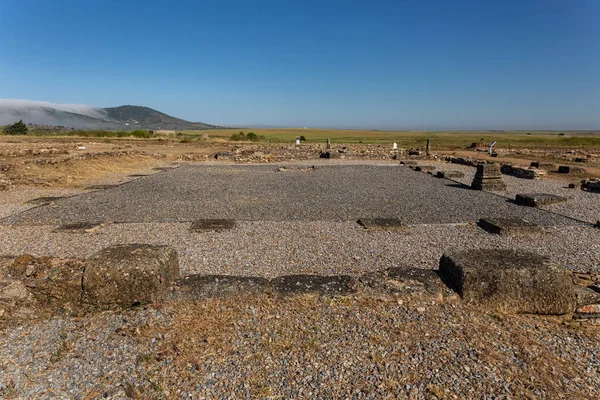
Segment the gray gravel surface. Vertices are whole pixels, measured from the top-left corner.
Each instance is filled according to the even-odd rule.
[[[234,297],[228,299],[174,304],[158,311],[143,310],[92,315],[74,320],[55,319],[0,332],[0,394],[10,398],[159,398],[229,399],[240,398],[424,399],[439,398],[516,398],[573,399],[596,398],[600,395],[600,362],[597,343],[599,331],[579,327],[550,318],[490,315],[449,300],[445,303],[409,297],[387,299],[356,297],[334,299],[310,296],[292,297]]]
[[[499,196],[466,188],[451,181],[440,179],[402,167],[367,165],[318,166],[314,171],[277,172],[274,165],[213,166],[193,165],[181,167],[175,170],[138,179],[114,188],[97,191],[58,201],[51,205],[38,207],[2,220],[2,224],[21,225],[60,224],[88,221],[135,222],[176,222],[189,221],[199,218],[230,218],[242,220],[280,221],[293,220],[324,220],[353,221],[359,218],[396,217],[408,223],[449,223],[475,221],[483,217],[520,217],[544,225],[573,225],[575,221],[535,209],[518,206]]]
[[[504,175],[503,178],[507,184],[508,191],[497,193],[510,199],[515,199],[516,195],[522,193],[545,193],[557,195],[569,199],[566,203],[555,204],[541,207],[543,209],[562,215],[591,223],[594,223],[600,219],[600,194],[588,192],[578,189],[569,189],[567,181],[551,179],[531,180]],[[465,172],[465,177],[455,181],[470,185],[476,171],[475,167],[444,163],[435,163],[439,170],[459,170]],[[578,182],[574,178],[573,183]]]
[[[38,256],[47,255],[70,257],[86,257],[95,251],[112,244],[130,243],[171,244],[178,252],[183,273],[276,276],[297,273],[333,274],[354,274],[401,265],[429,268],[436,268],[443,252],[452,249],[493,248],[518,248],[548,255],[569,269],[583,272],[600,270],[600,229],[587,226],[559,226],[545,229],[543,234],[525,237],[507,237],[490,234],[473,224],[453,225],[412,225],[408,231],[370,231],[353,222],[309,221],[241,221],[231,231],[191,233],[188,223],[111,224],[94,229],[89,233],[54,232],[55,226],[0,226],[0,234],[5,239],[0,242],[0,255],[17,255],[27,253]]]

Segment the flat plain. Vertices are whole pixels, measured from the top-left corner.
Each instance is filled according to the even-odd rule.
[[[317,158],[325,144],[255,143],[197,139],[135,140],[91,138],[33,138],[1,140],[6,190],[0,191],[0,258],[4,280],[20,255],[58,265],[83,259],[112,244],[141,243],[172,246],[179,255],[181,274],[267,278],[299,274],[359,277],[389,268],[437,270],[441,255],[451,250],[520,249],[548,256],[574,273],[600,275],[600,229],[593,226],[600,217],[599,194],[566,187],[587,176],[551,174],[544,180],[527,180],[505,175],[508,191],[491,193],[469,189],[476,168],[443,162],[444,152],[432,159],[416,159],[417,164],[434,166],[436,171],[461,170],[465,177],[447,181],[399,164],[389,144],[334,143],[334,150],[344,150],[346,159],[326,160]],[[240,398],[469,398],[492,397],[521,398],[596,398],[600,393],[597,323],[568,316],[506,315],[463,303],[456,293],[445,289],[432,294],[416,282],[387,280],[394,290],[389,293],[358,292],[345,296],[309,294],[293,295],[234,293],[186,301],[169,301],[136,308],[83,313],[78,308],[21,299],[22,305],[2,303],[0,342],[0,395],[7,398]],[[573,165],[573,158],[589,156],[585,166],[591,172],[598,166],[597,147],[533,149],[527,145],[517,150],[500,147],[497,161],[550,159]],[[518,217],[540,226],[542,231],[532,236],[506,236],[488,233],[476,225],[480,218]],[[523,192],[553,193],[567,198],[566,203],[534,208],[514,204],[515,195]],[[395,218],[406,224],[406,229],[367,229],[356,222],[362,218]],[[190,230],[194,220],[218,218],[236,221],[221,230]],[[482,159],[492,159],[481,151],[447,149]],[[72,223],[90,223],[89,229],[58,229]]]

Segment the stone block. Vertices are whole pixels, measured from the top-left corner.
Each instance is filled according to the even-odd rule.
[[[461,171],[438,171],[436,175],[439,178],[454,179],[458,178],[462,178],[466,175]]]
[[[341,154],[337,151],[331,151],[327,150],[329,151],[321,152],[319,156],[320,158],[331,159],[337,159],[341,158]]]
[[[190,231],[194,232],[211,231],[220,231],[224,230],[233,229],[236,225],[235,220],[231,219],[199,219],[192,222],[190,227]]]
[[[87,261],[83,277],[83,298],[85,302],[99,306],[107,306],[116,305],[128,307],[140,304],[146,304],[162,300],[170,284],[179,277],[179,265],[177,253],[173,248],[166,246],[158,246],[137,244],[129,245],[115,245],[101,250],[90,257]]]
[[[517,204],[531,207],[536,207],[566,202],[567,200],[566,198],[551,194],[537,193],[531,193],[529,194],[517,194],[515,200]]]
[[[506,191],[507,187],[506,183],[501,179],[496,179],[482,180],[475,178],[471,184],[471,188],[475,190],[490,191]]]
[[[581,188],[584,190],[595,193],[600,193],[600,181],[598,180],[586,180],[582,182]]]
[[[546,257],[530,252],[508,250],[487,249],[445,253],[440,260],[440,273],[443,280],[467,302],[480,305],[497,311],[509,313],[555,314],[566,314],[575,311],[576,298],[570,272]]]
[[[179,279],[172,287],[167,296],[167,300],[195,300],[208,297],[219,297],[233,295],[237,295],[241,293],[250,293],[255,294],[265,292],[268,288],[269,282],[266,278],[256,277],[231,276],[221,275],[192,275]]]
[[[500,191],[505,191],[507,188],[506,184],[502,178],[501,168],[499,164],[491,163],[482,163],[477,165],[477,171],[471,185],[472,189],[477,190]]]
[[[277,292],[285,294],[293,294],[312,293],[330,295],[341,295],[353,293],[357,291],[357,280],[350,276],[345,275],[333,276],[301,275],[289,275],[272,279],[270,284],[271,289]]]
[[[519,218],[483,218],[479,220],[478,225],[483,229],[490,233],[502,235],[521,235],[534,234],[542,232],[541,227],[526,220]]]
[[[558,171],[558,173],[571,174],[577,174],[586,173],[587,171],[584,167],[578,166],[568,166],[562,165],[564,166],[559,166]]]
[[[557,170],[557,165],[553,163],[535,161],[530,163],[530,166],[534,168],[542,169],[551,172],[553,172]]]
[[[574,288],[576,296],[576,302],[578,307],[584,306],[592,304],[600,304],[600,293],[588,287],[581,286],[575,285]]]

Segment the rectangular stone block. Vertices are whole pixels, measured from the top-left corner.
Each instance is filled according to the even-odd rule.
[[[173,248],[166,246],[158,246],[138,244],[111,246],[96,253],[87,260],[83,276],[83,298],[85,302],[99,306],[110,306],[115,305],[129,307],[139,304],[146,304],[162,300],[170,284],[179,278],[179,265],[177,253]]]
[[[553,172],[557,170],[557,165],[553,163],[547,162],[543,162],[535,161],[530,163],[530,166],[534,168],[542,169],[551,172]]]
[[[564,166],[559,166],[558,171],[558,173],[572,174],[585,173],[588,171],[583,167],[579,166],[568,166],[562,165]]]
[[[541,227],[523,219],[517,218],[483,218],[479,220],[478,225],[483,229],[490,233],[502,235],[523,235],[541,233],[542,231]]]
[[[463,178],[465,174],[461,171],[438,171],[436,175],[437,177],[442,178],[450,179]]]
[[[546,257],[530,252],[508,250],[485,249],[445,253],[440,260],[440,273],[443,279],[452,289],[456,290],[466,302],[481,305],[496,311],[511,313],[552,314],[554,315],[572,313],[576,306],[576,299],[570,273],[566,270]]]
[[[501,168],[500,164],[490,163],[482,163],[477,165],[477,171],[475,176],[482,178],[495,178],[502,177]]]
[[[235,220],[231,219],[198,219],[193,222],[190,227],[190,231],[194,232],[211,231],[219,231],[231,229],[235,228]]]
[[[532,207],[536,207],[566,202],[567,200],[566,198],[551,194],[537,193],[532,193],[528,194],[516,194],[516,204]]]

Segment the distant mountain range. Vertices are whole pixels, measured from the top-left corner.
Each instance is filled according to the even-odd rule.
[[[148,107],[129,105],[107,108],[101,108],[76,104],[58,104],[39,101],[0,99],[0,125],[7,125],[20,120],[29,124],[60,126],[79,129],[102,130],[134,130],[138,129],[157,130],[197,130],[219,128],[217,126],[200,122],[191,122],[171,116]]]

